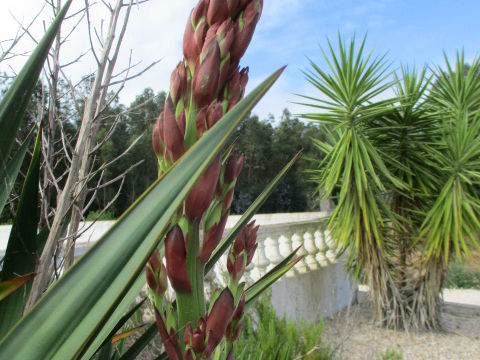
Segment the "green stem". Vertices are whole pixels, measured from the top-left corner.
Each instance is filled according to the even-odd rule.
[[[199,318],[205,315],[206,310],[205,306],[204,291],[204,284],[203,280],[204,274],[204,265],[197,257],[199,250],[199,222],[188,222],[188,238],[187,259],[188,273],[192,288],[192,293],[176,292],[177,300],[178,322],[179,329],[182,333],[189,321],[194,328],[197,325]]]
[[[227,341],[226,344],[225,356],[228,356],[231,349],[233,352],[233,342],[229,341]],[[233,353],[232,355],[234,355]]]

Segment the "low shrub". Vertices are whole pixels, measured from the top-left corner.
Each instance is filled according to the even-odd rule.
[[[288,360],[294,359],[325,360],[335,359],[335,350],[321,343],[321,337],[324,325],[322,321],[317,324],[304,322],[297,324],[284,318],[278,317],[271,303],[271,295],[265,295],[261,300],[256,302],[245,318],[244,329],[235,344],[235,352],[237,360]]]
[[[402,360],[403,358],[403,354],[394,350],[390,349],[391,350],[386,350],[384,354],[378,359],[382,360]]]
[[[455,260],[449,267],[445,285],[446,288],[474,289],[480,289],[480,270],[472,270],[470,271],[466,269],[465,263]]]
[[[115,220],[115,217],[113,211],[106,211],[102,214],[100,210],[96,210],[94,211],[90,211],[86,217],[86,221],[104,221]]]

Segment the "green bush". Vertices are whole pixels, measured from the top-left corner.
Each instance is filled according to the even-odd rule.
[[[284,318],[279,318],[271,304],[271,295],[265,295],[261,300],[256,302],[245,317],[244,329],[235,344],[235,359],[240,360],[288,360],[298,358],[312,360],[329,360],[335,358],[335,352],[331,347],[321,344],[321,337],[323,330],[323,321],[317,324],[303,322],[298,324],[292,321],[288,321]]]
[[[456,259],[450,266],[448,272],[445,284],[446,288],[474,289],[480,289],[480,270],[468,271],[466,268],[464,263]]]
[[[401,360],[403,359],[403,355],[400,351],[400,353],[394,350],[386,350],[386,352],[379,358],[382,360]]]
[[[101,212],[100,210],[96,210],[94,211],[90,211],[87,216],[86,219],[86,221],[102,221],[115,220],[115,217],[113,212],[111,211],[106,211],[102,214],[100,214]]]

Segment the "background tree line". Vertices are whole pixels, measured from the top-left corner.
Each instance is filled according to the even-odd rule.
[[[271,115],[266,119],[261,119],[256,115],[250,115],[241,124],[234,134],[238,150],[246,156],[245,166],[238,181],[232,209],[234,213],[241,213],[246,210],[265,186],[290,158],[302,150],[302,157],[262,207],[261,212],[265,213],[286,212],[300,212],[318,209],[318,202],[315,194],[315,184],[309,182],[305,171],[311,159],[318,159],[320,153],[312,144],[311,138],[321,138],[322,134],[316,124],[301,121],[285,109],[280,119],[276,119]],[[98,188],[94,203],[90,208],[90,218],[109,205],[109,210],[101,217],[106,219],[119,217],[157,177],[156,158],[151,145],[151,133],[156,118],[163,109],[165,95],[163,91],[156,93],[150,88],[146,88],[128,107],[115,100],[108,106],[101,121],[97,136],[98,142],[105,138],[112,124],[116,122],[111,137],[95,152],[93,168],[98,168],[113,161],[103,172],[103,184],[113,183]],[[59,106],[59,116],[67,119],[64,131],[72,140],[77,135],[81,120],[74,109],[83,106],[81,99],[75,103],[66,96]],[[39,83],[33,96],[22,133],[24,136],[35,120],[42,115],[42,101],[49,89]],[[13,198],[0,216],[0,222],[10,222],[17,199]],[[68,167],[58,166],[55,170],[61,186],[65,174],[61,173]],[[119,176],[135,164],[139,164],[127,173],[123,181],[113,181]],[[17,180],[16,188],[19,193],[23,177]],[[60,82],[59,89],[67,91],[67,84]],[[81,91],[88,95],[89,89],[86,85]],[[58,141],[54,146],[59,148],[65,145]],[[55,198],[49,199],[54,206]]]

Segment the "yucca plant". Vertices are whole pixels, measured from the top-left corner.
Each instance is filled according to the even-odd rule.
[[[330,45],[330,56],[324,54],[330,67],[330,73],[325,72],[311,61],[313,70],[306,73],[307,78],[328,100],[306,97],[314,102],[306,104],[323,112],[304,114],[305,118],[319,121],[329,135],[328,142],[314,141],[326,155],[312,172],[325,197],[338,190],[337,206],[331,216],[329,225],[332,235],[344,251],[348,251],[350,269],[355,276],[366,275],[376,306],[376,317],[379,322],[393,328],[434,329],[439,327],[440,293],[451,252],[455,251],[458,257],[468,253],[470,246],[478,246],[476,235],[480,229],[478,188],[480,172],[478,168],[478,110],[480,81],[478,60],[475,60],[468,73],[462,57],[458,56],[455,69],[446,61],[446,70],[437,69],[433,80],[427,76],[427,68],[420,72],[404,67],[399,75],[395,75],[392,83],[382,76],[385,72],[384,64],[370,55],[363,56],[364,40],[356,53],[354,39],[348,47],[340,38],[338,53]],[[396,96],[389,100],[375,99],[391,87]]]
[[[313,179],[318,182],[318,189],[324,197],[328,197],[337,190],[337,205],[330,217],[328,226],[342,253],[348,253],[348,267],[355,277],[365,276],[375,300],[376,318],[383,322],[393,321],[388,314],[390,309],[400,302],[400,295],[390,271],[391,265],[388,254],[393,251],[387,235],[391,228],[389,221],[392,217],[384,196],[387,189],[386,182],[402,188],[401,184],[387,168],[383,154],[374,146],[371,132],[378,118],[385,114],[391,101],[387,100],[378,102],[374,101],[375,97],[381,94],[392,85],[385,81],[389,74],[384,57],[373,58],[371,51],[364,59],[365,38],[357,50],[354,38],[348,46],[339,35],[338,54],[329,41],[329,53],[323,52],[330,69],[330,73],[325,72],[310,60],[311,70],[304,73],[306,77],[327,99],[302,96],[311,102],[303,104],[321,111],[317,113],[306,113],[301,116],[319,122],[327,135],[327,141],[314,140],[315,144],[325,156],[313,171]]]
[[[216,157],[190,193],[172,221],[166,234],[164,251],[155,251],[146,269],[160,335],[170,359],[197,359],[210,358],[222,341],[215,358],[233,358],[233,344],[242,329],[244,308],[252,301],[241,279],[246,267],[250,264],[257,246],[256,235],[258,228],[253,222],[246,224],[251,215],[247,215],[227,238],[221,242],[223,233],[230,210],[235,184],[243,165],[244,157],[232,147]],[[179,158],[241,100],[248,80],[248,68],[240,69],[239,63],[249,44],[262,11],[263,0],[225,1],[208,1],[200,0],[188,19],[183,42],[184,59],[180,62],[172,73],[169,93],[166,98],[164,110],[157,119],[153,131],[153,147],[158,159],[160,177]],[[226,266],[229,274],[229,286],[213,296],[207,312],[203,278],[205,274],[229,247]],[[176,294],[175,305],[166,303],[164,296],[167,286],[167,276]],[[266,198],[267,192],[258,199],[257,204],[261,205]],[[282,272],[294,265],[295,259],[284,266]],[[166,261],[166,266],[162,264],[163,253]]]
[[[480,249],[478,234],[480,230],[480,199],[478,191],[480,184],[480,115],[478,111],[480,104],[480,60],[476,58],[467,71],[463,54],[457,54],[455,68],[451,66],[449,60],[445,56],[446,70],[437,67],[435,74],[436,81],[429,98],[433,108],[433,116],[438,120],[439,134],[431,146],[430,162],[436,171],[431,173],[431,181],[435,186],[429,197],[420,230],[420,238],[425,239],[424,260],[420,278],[422,297],[427,303],[427,317],[437,328],[441,289],[445,280],[448,266],[453,254],[460,260],[469,255],[471,248]]]
[[[246,70],[238,71],[238,62],[249,43],[261,12],[262,1],[201,1],[192,14],[187,26],[183,83],[181,64],[174,73],[165,111],[158,122],[153,136],[154,148],[159,156],[160,177],[122,216],[111,229],[56,282],[27,314],[22,314],[23,303],[4,302],[14,298],[24,301],[28,295],[28,287],[23,286],[34,274],[9,279],[1,283],[0,308],[5,306],[0,321],[4,335],[0,335],[0,357],[7,359],[71,359],[112,359],[112,342],[128,334],[112,338],[139,305],[127,311],[147,281],[150,286],[160,333],[168,356],[172,358],[209,358],[215,350],[215,358],[233,357],[232,344],[241,328],[243,308],[250,305],[266,288],[291,268],[296,262],[294,252],[249,288],[239,280],[256,247],[255,238],[257,228],[248,223],[265,199],[296,159],[292,160],[273,180],[226,237],[220,240],[233,193],[233,188],[243,160],[227,143],[238,123],[255,105],[279,76],[283,69],[274,73],[242,100],[246,79]],[[29,201],[21,200],[8,246],[1,277],[20,273],[10,266],[25,266],[27,260],[35,262],[46,231],[36,229],[38,218],[30,216],[39,210],[34,200],[38,195],[39,135],[22,196]],[[69,0],[3,100],[0,106],[0,124],[3,132],[8,125],[17,128],[21,113],[41,69],[54,35],[71,2]],[[203,288],[203,276],[232,245],[227,262],[231,278],[229,287],[213,298],[207,311]],[[27,142],[7,166],[7,160],[15,131],[10,128],[2,136],[1,151],[2,201],[7,198],[12,174],[16,174],[26,150]],[[134,358],[153,336],[155,327],[150,325],[137,342],[121,356],[122,360]],[[177,294],[176,306],[163,306],[161,295],[166,285],[166,274]],[[24,260],[18,257],[19,247],[29,255]],[[199,242],[200,224],[205,232],[204,242]],[[166,255],[166,268],[161,264],[161,253]],[[17,309],[13,318],[10,309]]]

